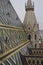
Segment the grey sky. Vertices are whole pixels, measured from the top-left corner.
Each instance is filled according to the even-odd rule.
[[[34,6],[35,10],[35,12],[34,10],[37,20],[37,21],[39,24],[40,29],[43,29],[43,0],[34,0],[34,4],[35,8]],[[25,4],[27,0],[10,0],[12,4],[18,15],[22,22],[23,22],[25,14]]]

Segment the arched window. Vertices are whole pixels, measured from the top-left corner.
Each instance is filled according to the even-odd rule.
[[[34,55],[36,53],[34,50]]]
[[[41,64],[43,65],[43,60],[41,60]]]
[[[41,54],[41,51],[39,51],[39,54]]]
[[[37,38],[36,33],[35,35],[35,41]]]
[[[31,42],[31,35],[29,33],[28,38]]]
[[[28,63],[31,64],[31,60],[29,60]]]
[[[35,60],[33,60],[32,64],[34,65],[35,64]]]
[[[37,60],[37,64],[39,64],[39,60]]]
[[[37,44],[35,44],[35,48],[37,48]]]
[[[37,53],[38,55],[38,50]]]

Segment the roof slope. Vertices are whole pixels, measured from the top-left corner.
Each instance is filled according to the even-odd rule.
[[[3,18],[3,23],[6,24],[7,24],[10,25],[8,24],[15,26],[20,26],[21,28],[22,24],[15,10],[12,6],[9,0],[0,0],[0,21],[2,24],[2,20]]]

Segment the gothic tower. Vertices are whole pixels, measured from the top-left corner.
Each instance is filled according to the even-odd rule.
[[[25,6],[26,14],[25,13],[24,23],[23,21],[25,31],[29,40],[30,40],[33,47],[39,47],[38,45],[39,37],[38,39],[39,34],[38,36],[39,27],[39,23],[38,25],[34,12],[34,3],[32,4],[31,0],[28,0]]]

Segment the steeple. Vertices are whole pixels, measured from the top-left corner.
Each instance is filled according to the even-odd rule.
[[[26,11],[31,10],[35,11],[34,10],[34,3],[32,4],[31,0],[28,0],[25,6]]]
[[[31,6],[32,5],[31,0],[28,0],[27,3],[27,7],[28,5]]]
[[[35,47],[35,44],[39,43],[38,42],[37,40],[40,39],[38,37],[39,33],[38,35],[39,26],[36,24],[38,24],[34,13],[34,5],[33,5],[31,0],[28,0],[25,8],[26,8],[26,12],[23,24],[24,24],[24,28],[29,40],[32,42],[33,47]],[[36,38],[37,36],[37,39]],[[38,43],[36,43],[36,42],[37,42]]]

